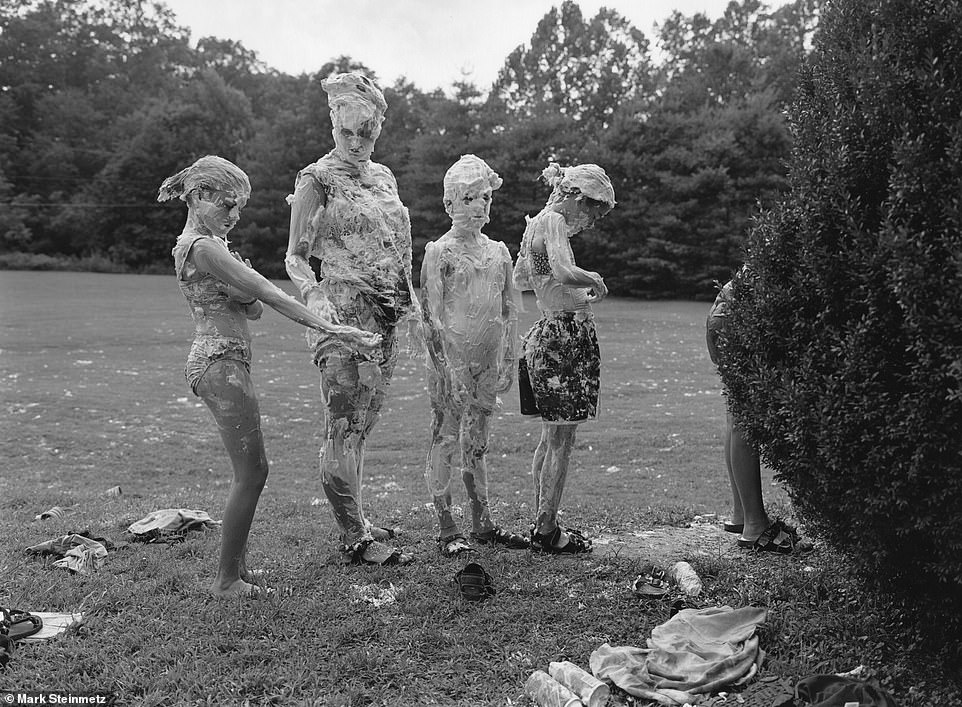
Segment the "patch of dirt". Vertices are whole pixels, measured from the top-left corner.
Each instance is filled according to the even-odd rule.
[[[724,531],[721,525],[713,522],[695,522],[687,527],[664,526],[622,534],[602,534],[592,537],[594,554],[603,556],[607,555],[625,557],[659,565],[667,565],[682,560],[689,561],[696,557],[719,557],[738,550],[735,541],[737,536]]]

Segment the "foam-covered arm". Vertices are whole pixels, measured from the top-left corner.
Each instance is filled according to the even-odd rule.
[[[236,290],[247,294],[250,300],[260,300],[291,320],[309,327],[335,336],[353,347],[372,348],[377,343],[371,334],[353,327],[336,324],[316,314],[272,283],[255,270],[237,260],[210,239],[201,239],[194,244],[193,251],[195,263],[199,269],[212,275]]]
[[[438,248],[435,242],[428,242],[425,247],[425,253],[422,262],[420,277],[421,291],[421,300],[425,321],[431,328],[439,331],[441,327],[440,314],[442,309],[443,285],[440,273]]]
[[[308,260],[314,236],[312,225],[315,221],[319,210],[326,207],[326,194],[314,178],[306,174],[300,174],[297,179],[294,192],[288,199],[291,206],[291,218],[288,247],[285,259],[285,268],[291,281],[295,284],[305,301],[308,291],[318,283]]]
[[[544,239],[547,256],[554,277],[562,284],[573,287],[597,287],[602,280],[601,276],[597,273],[584,270],[576,265],[565,226],[564,218],[559,214],[548,214],[548,218],[544,220],[545,227]]]
[[[433,242],[428,242],[426,246],[420,274],[422,318],[424,329],[424,341],[428,355],[428,361],[433,367],[438,375],[443,378],[446,374],[446,363],[443,346],[440,316],[442,305],[443,284],[440,275],[437,245]]]
[[[512,277],[510,256],[504,246],[505,260],[505,284],[502,294],[502,314],[503,326],[501,358],[499,364],[499,372],[498,393],[504,393],[512,387],[516,373],[518,341],[518,314],[520,307],[520,292],[516,286]]]

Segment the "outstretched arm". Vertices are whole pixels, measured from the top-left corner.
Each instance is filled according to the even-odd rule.
[[[378,345],[380,337],[349,326],[336,324],[314,313],[294,298],[281,290],[255,270],[236,259],[220,246],[208,239],[200,239],[193,246],[194,262],[200,270],[209,273],[225,283],[241,296],[245,293],[250,300],[258,299],[288,318],[303,325],[334,336],[353,347],[369,349]]]

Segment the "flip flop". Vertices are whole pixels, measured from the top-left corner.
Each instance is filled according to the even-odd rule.
[[[472,532],[470,535],[471,539],[482,545],[501,545],[509,549],[527,549],[530,545],[529,540],[524,537],[505,530],[496,525],[493,529],[483,533],[476,533]]]
[[[723,526],[724,531],[729,533],[740,534],[744,531],[744,523],[739,524],[737,523],[725,522]]]
[[[770,552],[779,554],[806,553],[813,549],[811,543],[802,539],[795,529],[787,525],[782,520],[776,519],[755,541],[742,538],[737,539],[737,545],[742,548],[751,549],[757,552]]]
[[[446,557],[454,557],[464,553],[475,552],[475,549],[463,535],[460,534],[446,538],[438,538],[438,547],[441,554]]]
[[[574,554],[589,553],[593,550],[591,540],[585,537],[581,531],[569,528],[562,529],[559,525],[550,533],[544,534],[536,533],[532,528],[531,550],[549,554]],[[556,544],[562,532],[568,534],[568,541],[563,547],[557,547]]]
[[[43,622],[41,618],[28,612],[17,609],[7,609],[0,606],[0,620],[2,627],[0,631],[12,641],[19,640],[38,633],[43,627]]]
[[[652,565],[645,568],[632,583],[632,589],[633,593],[644,598],[656,598],[661,597],[668,593],[670,587],[668,579],[664,570],[658,569]]]
[[[491,577],[479,563],[469,563],[455,574],[454,581],[458,588],[463,599],[472,602],[479,602],[495,595],[496,591]]]
[[[4,669],[9,662],[14,652],[14,642],[7,636],[1,633],[0,634],[0,670]]]
[[[396,527],[392,528],[382,527],[373,525],[368,528],[374,540],[380,541],[393,540],[401,533],[401,529]]]
[[[363,540],[351,546],[341,548],[342,556],[346,564],[359,565],[376,565],[385,566],[406,565],[415,561],[412,555],[404,553],[399,549],[376,540]]]

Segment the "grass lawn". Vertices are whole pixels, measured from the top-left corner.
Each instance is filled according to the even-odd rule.
[[[173,277],[12,271],[0,273],[0,465],[0,604],[38,611],[84,611],[87,620],[79,630],[44,644],[21,645],[0,680],[2,688],[33,691],[112,691],[121,704],[527,705],[522,686],[531,671],[563,658],[587,667],[590,652],[602,644],[644,646],[652,628],[669,618],[668,603],[643,604],[628,590],[642,560],[603,552],[576,558],[546,558],[523,552],[481,550],[476,557],[495,578],[498,596],[480,605],[462,603],[450,582],[463,560],[440,558],[422,469],[430,435],[422,361],[403,352],[382,418],[368,447],[365,506],[375,523],[403,527],[402,543],[418,560],[407,568],[342,567],[334,555],[333,525],[316,470],[323,420],[316,373],[305,347],[303,329],[270,310],[254,324],[254,369],[271,472],[252,530],[249,559],[277,592],[266,600],[215,601],[205,594],[216,560],[219,530],[199,531],[178,545],[131,545],[111,552],[102,568],[87,576],[74,575],[23,552],[24,548],[75,530],[124,541],[128,524],[159,508],[203,509],[219,519],[230,478],[229,464],[208,410],[187,389],[182,373],[193,327]],[[603,356],[602,417],[580,428],[563,504],[565,522],[595,535],[686,524],[697,515],[726,515],[730,496],[721,453],[725,403],[704,346],[705,303],[611,300],[595,308]],[[707,586],[700,605],[763,606],[770,610],[760,638],[768,657],[762,673],[795,679],[818,672],[842,672],[863,664],[905,705],[962,703],[962,692],[904,642],[910,631],[858,585],[832,550],[821,545],[807,558],[755,557],[738,550],[690,558]],[[494,419],[489,458],[494,519],[519,532],[532,520],[529,464],[540,426],[519,416],[514,389]],[[367,584],[396,589],[396,602],[377,607],[355,598]],[[770,512],[791,515],[787,493],[766,474],[765,489]],[[62,520],[37,521],[34,516],[56,504],[74,509]],[[534,300],[526,300],[523,331],[535,318]],[[112,498],[103,492],[118,484],[124,493]]]

